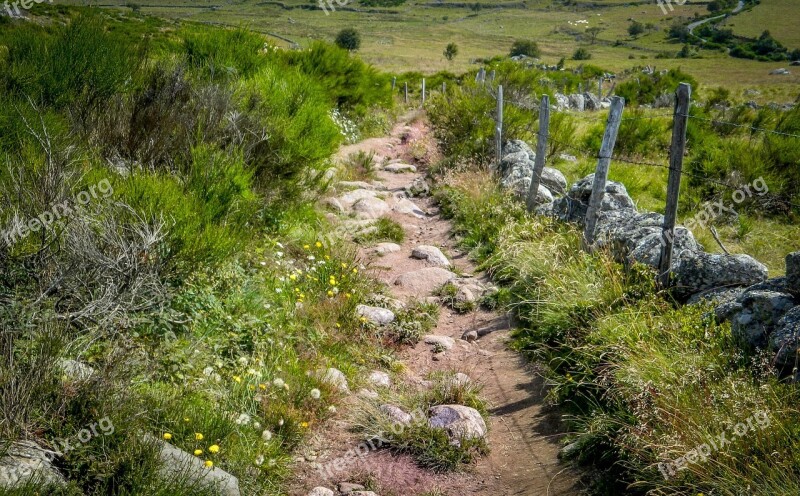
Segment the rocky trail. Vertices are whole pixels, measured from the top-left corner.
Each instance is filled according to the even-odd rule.
[[[558,418],[543,405],[544,383],[528,362],[508,347],[510,321],[506,314],[478,309],[460,314],[442,305],[437,325],[417,345],[398,354],[405,367],[391,385],[383,373],[374,373],[369,377],[370,388],[350,393],[339,415],[313,436],[299,461],[298,476],[290,494],[324,496],[343,494],[378,496],[430,494],[467,495],[565,495],[578,493],[576,473],[558,461]],[[401,244],[385,243],[361,248],[361,256],[374,275],[385,283],[391,296],[402,303],[412,298],[440,302],[432,293],[449,280],[459,289],[458,299],[476,300],[490,285],[464,253],[457,250],[450,223],[439,215],[435,202],[427,194],[426,165],[436,153],[426,123],[417,115],[405,116],[388,137],[367,140],[341,149],[340,160],[357,151],[374,152],[379,168],[376,181],[341,183],[329,204],[338,211],[337,223],[355,233],[379,217],[388,217],[403,226],[406,240]],[[360,440],[352,431],[348,410],[358,410],[360,402],[377,401],[374,389],[383,389],[380,402],[391,397],[391,389],[426,388],[426,377],[435,372],[451,373],[482,385],[482,397],[488,401],[490,414],[486,439],[491,453],[461,472],[440,474],[419,468],[412,458],[383,449],[371,450],[343,468],[329,469],[356,447]],[[354,484],[367,476],[378,489],[373,494]],[[379,310],[363,309],[369,319],[381,319]]]

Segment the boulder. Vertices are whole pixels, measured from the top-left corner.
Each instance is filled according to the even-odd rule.
[[[442,267],[450,267],[450,262],[440,249],[436,247],[428,245],[419,245],[412,250],[412,257],[416,259],[425,260],[432,265]]]
[[[477,340],[479,336],[477,331],[475,330],[466,330],[462,335],[461,339],[466,341],[469,342],[473,342]]]
[[[418,295],[430,294],[436,289],[442,286],[458,276],[454,273],[441,267],[428,267],[402,274],[396,278],[394,284]]]
[[[450,350],[455,344],[455,340],[451,337],[440,335],[427,335],[423,337],[423,342],[430,345],[438,346],[446,350]]]
[[[372,184],[368,183],[364,181],[341,181],[337,183],[338,188],[349,190],[358,189],[373,190],[378,189]]]
[[[386,325],[394,321],[396,317],[394,313],[390,310],[382,308],[369,306],[361,304],[357,306],[356,313],[360,316],[364,318],[369,322],[381,326]]]
[[[385,372],[376,370],[371,372],[368,378],[369,381],[372,385],[380,387],[391,387],[391,379],[389,375]]]
[[[771,334],[776,328],[781,318],[795,306],[795,302],[791,295],[781,292],[758,290],[748,290],[740,298],[741,309],[732,316],[731,321],[732,335],[741,342],[751,347],[764,348]]]
[[[675,254],[673,269],[674,294],[680,299],[688,299],[691,295],[714,288],[744,286],[750,286],[766,280],[767,276],[767,267],[748,255],[711,254],[698,251],[685,250]]]
[[[188,480],[202,487],[213,488],[214,492],[222,496],[240,496],[238,479],[232,475],[216,467],[210,468],[205,467],[202,459],[184,451],[164,441],[148,436],[148,438],[153,439],[159,448],[160,466],[159,473],[166,480]]]
[[[0,458],[0,489],[9,491],[24,487],[33,481],[39,485],[62,486],[66,484],[65,479],[52,464],[51,461],[57,453],[44,449],[34,442],[30,441],[19,441],[13,443],[5,449]]]
[[[528,159],[532,159],[535,155],[535,154],[531,147],[525,142],[521,140],[508,140],[503,146],[502,152],[504,157],[509,154],[513,154],[521,151],[526,153]]]
[[[562,111],[568,109],[570,105],[569,96],[559,93],[554,94],[555,105],[557,110]]]
[[[331,197],[324,200],[324,205],[334,212],[339,213],[345,213],[345,208],[339,199]]]
[[[568,222],[574,222],[582,225],[585,221],[586,214],[591,196],[594,174],[590,174],[573,184],[565,196],[554,201],[553,208],[553,214],[563,221]],[[607,181],[604,195],[600,207],[600,211],[629,210],[635,210],[635,204],[628,194],[625,186],[620,183],[612,181]]]
[[[391,404],[385,404],[380,407],[381,411],[385,414],[393,421],[397,423],[402,425],[406,425],[410,424],[413,420],[412,415],[406,412],[399,407]]]
[[[800,298],[800,251],[796,251],[786,256],[786,287],[787,291]]]
[[[590,92],[586,92],[583,94],[584,102],[584,109],[590,111],[594,111],[601,110],[601,102],[597,95]]]
[[[512,169],[520,166],[517,164],[525,164],[525,163],[533,160],[534,152],[529,153],[523,150],[521,150],[516,152],[505,154],[500,162],[498,171],[503,178],[508,175]],[[532,164],[531,166],[530,165],[532,171]]]
[[[320,369],[317,372],[318,377],[323,381],[335,387],[342,392],[349,392],[348,383],[345,375],[339,370],[335,368]]]
[[[358,201],[367,198],[373,198],[377,196],[377,192],[373,190],[369,189],[356,189],[345,194],[338,198],[340,204],[345,208],[349,208]]]
[[[549,167],[544,167],[542,173],[540,180],[540,184],[545,186],[551,192],[555,194],[562,195],[566,193],[567,183],[566,177],[559,170]]]
[[[380,243],[373,248],[373,252],[379,256],[383,256],[387,254],[399,252],[401,249],[400,245],[394,243],[384,242]]]
[[[795,306],[784,315],[778,322],[770,338],[770,347],[772,351],[776,353],[775,358],[775,363],[779,368],[792,370],[798,368],[800,351],[800,306]]]
[[[61,370],[65,379],[69,382],[85,382],[91,379],[96,372],[92,367],[78,361],[69,359],[62,359],[58,361],[58,366]]]
[[[364,219],[376,219],[390,212],[390,206],[384,201],[379,198],[373,197],[367,197],[359,200],[353,204],[352,208],[358,217]]]
[[[473,439],[486,437],[487,429],[485,422],[478,411],[472,408],[461,405],[440,405],[430,408],[429,413],[429,425],[431,428],[444,429],[453,444],[460,444],[461,439]]]
[[[579,94],[570,94],[569,97],[569,107],[574,110],[581,111],[585,111],[585,100],[583,95]]]
[[[426,214],[420,207],[410,200],[404,198],[396,202],[392,209],[397,212],[402,214],[411,215],[417,218],[424,218]]]

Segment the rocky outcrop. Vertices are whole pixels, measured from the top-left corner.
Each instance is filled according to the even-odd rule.
[[[485,437],[487,433],[487,428],[485,422],[478,411],[472,408],[461,405],[440,405],[430,408],[429,415],[429,426],[436,429],[441,429],[445,430],[452,444],[460,444],[461,440],[481,438]]]
[[[240,496],[238,479],[232,475],[218,468],[206,468],[202,459],[184,451],[164,441],[148,437],[158,445],[161,465],[159,470],[162,477],[166,480],[186,480],[191,481],[201,487],[212,489],[213,493],[223,496]]]
[[[590,174],[572,185],[565,196],[555,201],[553,205],[553,215],[565,222],[572,222],[583,225],[586,217],[594,179],[594,174]],[[620,183],[607,180],[604,195],[600,208],[600,212],[627,210],[635,211],[635,204],[628,194],[625,186]]]
[[[39,485],[62,486],[66,484],[65,479],[51,463],[56,454],[43,448],[31,441],[20,441],[13,443],[4,450],[3,455],[0,459],[0,490],[14,490],[25,486],[32,481],[36,481]]]

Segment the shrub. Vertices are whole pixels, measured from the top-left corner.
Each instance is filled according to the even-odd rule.
[[[510,56],[515,56],[522,55],[535,58],[539,58],[541,53],[540,49],[535,41],[527,40],[516,40],[512,45],[510,52]]]
[[[227,80],[234,79],[239,76],[249,78],[266,65],[266,57],[262,52],[265,46],[265,40],[261,35],[243,28],[231,29],[204,29],[186,33],[183,42],[183,47],[189,67],[211,80]]]
[[[338,33],[335,39],[336,45],[343,49],[350,51],[354,51],[360,49],[361,41],[360,35],[354,28],[345,28]]]
[[[588,60],[591,58],[591,54],[587,49],[583,47],[579,47],[573,54],[572,59],[575,60]]]
[[[449,43],[445,49],[443,53],[443,54],[448,61],[452,61],[456,56],[458,53],[458,46],[454,43]]]
[[[635,38],[644,33],[645,31],[645,25],[640,22],[636,21],[632,21],[629,26],[627,30],[629,35]]]

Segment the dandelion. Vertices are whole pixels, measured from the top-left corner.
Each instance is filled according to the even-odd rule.
[[[349,293],[345,293],[345,297],[347,298],[351,298],[351,294]]]
[[[322,243],[319,241],[318,240],[315,244],[316,247],[318,248],[322,248]]]
[[[213,462],[211,460],[207,460],[204,462],[204,466],[207,468],[212,468],[213,466]]]
[[[281,379],[279,378],[277,378],[273,380],[273,385],[278,388],[282,388],[285,386],[285,382]]]
[[[220,448],[218,445],[214,444],[209,447],[208,450],[210,453],[215,454],[219,453],[220,449]]]
[[[241,383],[242,381],[241,377],[237,375],[235,375],[234,377],[233,375],[233,380],[238,383]]]
[[[262,439],[266,442],[270,441],[272,439],[272,435],[271,431],[267,430],[264,430],[262,433]]]
[[[203,440],[204,437],[202,433],[195,433],[195,440],[199,441]]]
[[[353,268],[352,271],[352,273],[356,274],[358,273],[358,269],[357,268]]]
[[[253,424],[253,428],[257,430],[261,429],[262,426],[260,422],[256,421]]]
[[[320,390],[315,388],[310,391],[310,396],[315,400],[320,398],[321,397],[321,393]]]
[[[301,428],[308,428],[309,425],[308,422],[301,422],[300,425]]]
[[[336,413],[337,409],[336,408],[334,405],[330,405],[328,408],[328,411],[331,413]]]
[[[194,450],[194,456],[199,456],[203,454],[203,450],[202,449],[198,449]]]
[[[260,466],[264,464],[265,458],[263,455],[258,455],[254,461],[254,462],[256,466]]]
[[[297,277],[297,275],[296,274],[292,274],[288,277],[293,281],[296,281]]]
[[[307,244],[305,244],[304,246],[303,244],[303,249],[306,250],[307,250],[311,247]]]
[[[338,328],[341,328],[341,324],[338,322],[334,325]]]
[[[244,413],[243,413],[239,415],[239,417],[234,422],[238,425],[247,425],[251,422],[251,418],[248,414]]]
[[[267,388],[266,384],[261,383],[260,385],[259,383],[259,389],[263,390],[262,391],[267,389]]]
[[[203,369],[203,375],[209,377],[207,376],[211,376],[214,372],[214,368],[210,366],[209,366]]]
[[[172,439],[172,434],[168,432],[167,432],[163,434],[163,439],[168,441]]]
[[[360,320],[362,323],[366,323],[367,321],[366,317],[361,317]]]
[[[333,297],[334,296],[334,292],[332,290],[328,290],[327,292],[327,296],[329,297]]]

